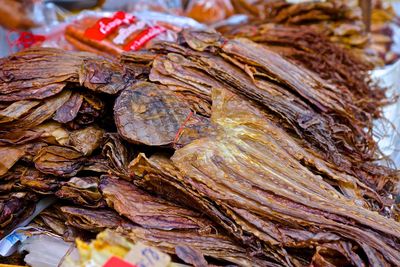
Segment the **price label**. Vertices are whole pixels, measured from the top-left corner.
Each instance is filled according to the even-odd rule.
[[[146,246],[140,243],[138,243],[133,247],[125,257],[125,260],[135,264],[138,267],[164,267],[168,266],[171,261],[170,256],[152,247]]]

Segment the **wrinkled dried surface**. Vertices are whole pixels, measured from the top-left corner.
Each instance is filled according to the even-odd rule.
[[[211,112],[211,89],[214,87],[222,87],[223,85],[214,79],[211,78],[200,70],[199,66],[188,60],[184,56],[177,54],[169,54],[164,57],[159,57],[154,60],[150,75],[150,80],[159,82],[167,86],[169,89],[178,93],[190,104],[192,109],[201,114],[209,116]]]
[[[0,176],[6,174],[11,167],[23,156],[25,155],[25,146],[17,146],[15,147],[0,147],[0,160],[1,158],[0,167]]]
[[[128,165],[130,160],[128,151],[122,142],[121,138],[116,134],[106,133],[106,139],[103,146],[102,153],[105,158],[107,158],[107,169],[112,173],[118,177],[123,177],[121,178],[129,179]]]
[[[11,180],[9,181],[4,181],[0,183],[0,193],[7,193],[18,190],[21,188],[20,184],[18,184],[18,182]]]
[[[66,129],[64,125],[54,122],[47,122],[38,126],[33,129],[34,132],[40,133],[40,140],[41,140],[49,144],[57,145],[61,145],[63,146],[68,144],[70,137],[70,132]]]
[[[349,34],[345,35],[348,40],[340,42],[344,44],[351,43],[352,39],[363,38],[361,45],[365,45],[367,39],[365,35],[364,27],[361,20],[361,11],[357,6],[355,1],[330,0],[322,2],[318,2],[312,1],[308,2],[290,3],[282,0],[270,1],[258,1],[254,3],[250,1],[242,0],[238,1],[234,1],[235,8],[242,13],[246,13],[254,17],[255,22],[271,22],[279,24],[294,25],[312,25],[324,32],[329,36],[336,37],[341,37],[342,35],[334,32],[335,27],[350,27],[354,30]]]
[[[131,183],[107,176],[103,176],[101,182],[100,188],[104,197],[107,202],[108,206],[113,208],[120,214],[128,218],[133,222],[146,228],[162,229],[166,230],[177,229],[196,229],[200,230],[209,227],[210,222],[196,212],[186,209],[159,198],[152,196],[138,188]]]
[[[183,145],[208,133],[208,119],[193,113],[187,103],[165,87],[150,83],[140,83],[122,92],[116,101],[114,109],[114,116],[118,131],[123,138],[132,143],[137,144],[142,144],[154,146],[178,145]]]
[[[105,201],[98,190],[98,183],[94,185],[89,181],[91,177],[75,177],[82,169],[91,167],[92,162],[102,158],[100,154],[103,148],[103,136],[106,131],[98,126],[106,127],[109,132],[110,118],[104,115],[113,107],[114,96],[104,96],[116,94],[130,86],[134,79],[130,72],[115,60],[102,58],[89,53],[71,52],[49,48],[29,49],[0,60],[0,175],[1,179],[0,186],[1,197],[7,198],[9,194],[21,191],[35,192],[39,195],[55,195],[65,201],[96,208],[105,206]],[[4,219],[9,227],[16,224],[32,210],[37,199],[33,199],[29,205],[19,199],[17,205],[10,201],[5,207]],[[46,217],[42,222],[47,220],[47,226],[52,225],[55,231],[61,234],[60,218]],[[75,236],[71,227],[66,227],[63,236],[68,239]],[[110,168],[106,164],[102,171],[108,172]],[[20,207],[20,202],[25,205],[26,209]],[[5,233],[11,229],[3,227]],[[68,181],[64,179],[74,177]]]
[[[31,142],[32,141],[39,138],[41,135],[42,137],[42,132],[33,130],[24,130],[16,129],[18,130],[0,132],[0,145],[4,146],[11,145],[20,145]]]
[[[293,117],[294,128],[298,123],[299,130],[306,131],[313,131],[314,138],[323,138],[328,146],[335,146],[329,138],[334,133],[328,128],[331,123],[327,118],[320,117],[314,113],[317,111],[324,113],[335,113],[337,117],[342,117],[346,120],[353,119],[366,120],[362,113],[357,116],[358,109],[352,105],[350,96],[341,93],[339,89],[329,84],[318,76],[299,67],[293,64],[267,48],[244,39],[234,39],[226,42],[222,47],[221,56],[231,61],[238,67],[244,70],[241,72],[235,67],[217,57],[209,56],[197,56],[193,60],[205,67],[208,72],[224,82],[232,86],[242,94],[262,103],[267,107],[273,105],[274,101],[280,101],[280,106],[284,99],[280,100],[278,94],[286,94],[289,101],[292,97],[294,102],[297,97],[304,103],[302,107],[298,107],[304,109],[304,104],[315,108],[309,108],[301,113],[297,111],[299,119],[295,122]],[[268,90],[265,85],[257,80],[258,77],[263,78],[269,78],[273,81],[279,83],[280,87],[272,88],[279,91],[272,95]],[[193,46],[196,50],[202,40],[203,36],[191,34],[186,38],[199,38]],[[279,114],[284,114],[289,118],[294,116],[283,110],[278,110],[278,102],[275,107],[269,107]],[[365,135],[360,128],[353,129],[353,132],[359,135]],[[355,142],[351,138],[343,142]],[[356,118],[352,118],[352,113],[356,113]],[[311,117],[315,118],[315,122],[311,123]],[[248,88],[245,89],[245,82]],[[266,86],[273,87],[271,84]],[[340,128],[340,125],[335,126]]]
[[[70,135],[69,140],[70,144],[78,151],[82,153],[83,155],[88,156],[86,155],[91,155],[94,150],[100,147],[101,142],[104,134],[104,130],[97,127],[91,126],[86,127],[86,128],[72,132]]]
[[[92,209],[73,207],[61,207],[63,214],[66,218],[66,223],[79,229],[98,232],[106,228],[113,229],[117,228],[127,236],[136,241],[140,241],[157,247],[168,253],[175,254],[176,250],[183,246],[189,246],[200,253],[217,259],[224,260],[246,266],[266,266],[264,261],[249,256],[244,249],[236,245],[227,237],[217,233],[209,227],[212,223],[203,218],[199,217],[198,213],[186,209],[152,196],[138,189],[133,185],[128,182],[105,176],[103,176],[101,187],[105,198],[109,206],[125,217],[131,220],[131,223],[121,217],[114,211],[103,209]],[[138,228],[137,224],[143,226]]]
[[[83,102],[83,96],[78,93],[73,93],[68,101],[63,104],[57,111],[53,118],[54,120],[59,122],[62,123],[66,123],[71,121],[76,118],[77,115],[80,109]]]
[[[0,101],[11,101],[29,99],[42,99],[57,94],[69,83],[76,85],[81,85],[88,89],[109,94],[115,94],[127,87],[131,81],[131,77],[127,74],[122,66],[115,62],[101,58],[93,54],[81,52],[72,52],[49,48],[36,48],[23,51],[15,54],[0,62],[1,63],[0,82]]]
[[[62,206],[61,209],[67,219],[66,224],[85,230],[90,231],[99,232],[105,229],[114,229],[120,227],[126,230],[134,226],[125,219],[121,218],[116,212],[110,210],[102,209],[91,209],[81,208],[70,206]]]
[[[74,204],[83,206],[96,208],[105,206],[105,202],[102,195],[99,191],[99,178],[95,177],[72,177],[69,181],[61,183],[61,188],[55,193],[58,198],[70,200]]]
[[[185,263],[190,264],[196,267],[208,266],[208,264],[204,257],[200,251],[190,247],[186,246],[178,246],[175,248],[175,252],[179,258],[183,260]]]
[[[39,215],[36,219],[35,217],[35,222],[42,226],[42,227],[47,228],[51,231],[58,235],[63,236],[67,231],[67,227],[65,224],[66,218],[59,216],[59,214],[55,213],[53,208],[50,213],[48,210],[46,210],[39,214]]]
[[[213,99],[213,122],[220,126],[218,136],[195,141],[175,153],[173,161],[185,175],[185,182],[202,195],[207,195],[228,217],[232,218],[238,227],[229,230],[234,234],[240,236],[242,231],[252,233],[259,239],[269,245],[271,250],[281,256],[274,259],[294,263],[297,256],[286,255],[284,248],[314,247],[315,240],[322,244],[328,241],[341,241],[359,245],[367,256],[369,264],[377,262],[383,265],[398,265],[400,261],[398,252],[399,248],[400,225],[393,220],[385,218],[360,206],[354,201],[347,198],[320,177],[314,174],[304,167],[291,154],[290,148],[280,139],[285,136],[277,133],[277,127],[271,123],[253,106],[225,91],[215,91]],[[358,258],[353,256],[349,251],[342,255],[348,258],[350,264],[356,264]],[[254,193],[242,194],[250,190]],[[302,224],[303,231],[297,227]],[[301,258],[307,262],[311,259]],[[286,225],[283,229],[279,224]],[[303,234],[305,229],[307,234]]]
[[[308,26],[294,26],[270,24],[265,24],[258,26],[249,26],[233,30],[232,35],[246,37],[256,42],[268,45],[271,49],[317,73],[323,78],[336,84],[342,86],[338,89],[345,87],[348,91],[356,100],[353,100],[357,106],[374,116],[379,116],[379,109],[384,102],[384,91],[379,88],[375,88],[369,84],[369,77],[367,72],[370,68],[369,64],[358,58],[351,50],[343,48],[331,42],[323,35],[313,30]]]
[[[129,70],[134,77],[138,79],[143,78],[147,78],[149,74],[152,67],[153,62],[159,54],[144,50],[140,50],[138,51],[124,53],[120,56],[120,60],[123,65]]]
[[[35,219],[35,223],[44,229],[46,229],[60,236],[67,242],[74,242],[76,238],[85,238],[87,232],[72,226],[66,223],[68,219],[66,215],[61,209],[62,206],[55,204],[41,212]]]
[[[35,166],[40,172],[61,176],[70,177],[76,175],[83,166],[85,159],[82,157],[83,155],[75,150],[69,148],[57,146],[49,146],[41,149],[38,153],[34,159]]]
[[[65,88],[65,84],[60,84],[56,84],[44,85],[37,89],[29,89],[33,87],[26,88],[26,86],[23,90],[9,93],[8,94],[0,95],[0,101],[15,101],[33,99],[38,99],[38,100],[47,98],[55,95],[60,92]]]
[[[51,97],[47,99],[38,106],[33,111],[22,117],[18,118],[18,120],[4,124],[2,127],[11,128],[31,128],[36,126],[40,124],[51,117],[63,104],[67,102],[70,97],[71,93],[69,90],[65,90],[57,95]]]
[[[16,102],[15,102],[10,105],[6,108],[1,110],[0,113],[0,123],[4,123],[9,122],[16,120],[28,112],[40,103],[39,101],[33,101],[24,100]]]
[[[186,186],[183,176],[170,159],[168,155],[162,154],[156,154],[148,159],[145,155],[141,153],[133,160],[129,166],[131,173],[135,175],[133,182],[140,187],[157,194],[168,200],[179,203],[183,205],[197,210],[206,211],[213,210],[208,215],[222,225],[225,223],[230,224],[228,218],[220,219],[224,216],[220,213],[217,215],[218,212],[208,200],[204,198],[194,190]]]
[[[341,139],[345,148],[351,147],[354,153],[360,152],[355,149],[360,145],[368,145],[365,140],[369,141],[363,131],[362,126],[366,119],[363,113],[354,106],[349,96],[342,93],[335,87],[330,85],[312,73],[298,67],[279,56],[273,52],[256,45],[244,39],[240,39],[224,45],[223,50],[234,57],[243,57],[243,60],[253,61],[254,66],[259,66],[265,70],[265,75],[272,75],[274,80],[279,82],[283,85],[289,86],[288,91],[300,96],[303,101],[314,106],[314,110],[321,112],[323,114],[334,114],[343,120],[337,119],[334,125],[330,120],[332,119],[319,116],[312,116],[313,110],[308,109],[308,111],[304,112],[296,122],[305,132],[309,131],[318,142],[327,144],[326,150],[330,151],[339,149],[332,139]],[[346,121],[356,122],[353,126],[346,123]],[[344,132],[348,135],[340,136],[340,132]],[[356,135],[362,140],[358,142]],[[261,58],[261,54],[266,55]],[[268,63],[273,61],[274,64]]]
[[[386,183],[391,188],[395,180],[394,173],[375,164],[369,164],[367,159],[373,160],[377,158],[376,144],[373,139],[371,131],[365,131],[372,127],[371,116],[356,105],[357,101],[353,97],[350,91],[328,83],[316,74],[298,66],[266,47],[244,39],[225,40],[218,34],[212,32],[184,31],[183,36],[184,40],[192,49],[174,44],[164,43],[152,48],[156,51],[169,54],[176,53],[185,56],[185,61],[191,61],[192,66],[208,74],[209,78],[216,80],[226,88],[260,104],[269,112],[273,120],[280,124],[304,146],[310,148],[337,168],[356,177],[376,190],[382,190]]]
[[[22,174],[20,178],[20,181],[21,185],[35,192],[46,195],[47,194],[54,194],[54,192],[58,189],[60,185],[60,181],[55,177],[47,176],[49,175],[44,175],[38,171],[34,169],[32,169],[26,168]]]

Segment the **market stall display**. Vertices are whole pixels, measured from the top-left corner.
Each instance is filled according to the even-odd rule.
[[[170,240],[172,247],[178,244],[181,229],[185,229],[185,238],[221,227],[218,232],[234,237],[231,242],[237,242],[271,264],[294,264],[330,260],[317,252],[322,248],[352,264],[362,261],[397,264],[398,223],[386,217],[397,217],[390,208],[394,203],[391,197],[397,180],[394,170],[372,163],[377,154],[371,133],[361,130],[370,125],[373,114],[361,109],[351,91],[342,89],[263,46],[244,39],[229,40],[214,32],[183,31],[180,44],[166,43],[153,46],[154,60],[146,82],[137,82],[138,73],[116,61],[81,52],[67,52],[48,48],[27,50],[2,60],[2,93],[3,117],[2,128],[9,130],[2,139],[10,163],[4,168],[3,175],[14,178],[14,183],[7,183],[3,194],[10,194],[17,182],[19,194],[30,195],[51,194],[77,205],[96,209],[92,211],[83,208],[61,207],[58,212],[66,217],[66,224],[81,231],[98,231],[105,228],[122,228],[132,238],[158,246],[150,238]],[[202,87],[210,102],[211,114],[196,114],[184,95],[196,95]],[[154,162],[143,155],[128,164],[141,149],[136,144],[151,146],[150,152],[166,146],[177,149],[171,159],[168,155],[158,156]],[[134,184],[168,199],[196,209],[208,215],[214,223],[189,210],[157,205],[171,205],[135,188]],[[203,241],[190,244],[207,256],[223,260],[227,253],[219,254],[206,250]],[[12,213],[3,213],[4,226],[14,223],[20,216],[18,208]],[[144,60],[135,61],[136,56],[125,55],[123,59],[140,65]],[[186,71],[169,71],[176,61]],[[200,81],[184,75],[187,71],[198,74]],[[24,181],[27,173],[37,177],[36,182]],[[11,143],[12,132],[18,135],[18,146]],[[367,257],[362,260],[355,247],[356,243]],[[96,101],[89,102],[83,97],[90,92]],[[216,251],[223,248],[211,234]],[[244,256],[250,266],[258,261]],[[346,250],[330,247],[340,245],[346,244]],[[113,134],[116,130],[129,145]],[[292,248],[309,252],[297,254]],[[166,252],[173,253],[168,247],[160,247]],[[112,117],[105,111],[115,109]],[[103,210],[107,206],[118,213]],[[53,66],[62,62],[63,68]],[[232,255],[228,261],[237,262]],[[7,209],[13,205],[5,201]],[[121,215],[128,219],[116,219]]]
[[[400,215],[398,171],[380,151],[374,130],[376,119],[384,120],[382,108],[395,100],[369,76],[375,65],[366,51],[373,43],[389,49],[384,28],[393,18],[390,10],[376,2],[371,27],[373,34],[367,35],[358,12],[351,3],[336,1],[291,4],[284,1],[216,1],[230,9],[211,24],[240,11],[252,17],[247,24],[211,29],[183,17],[153,13],[88,13],[66,24],[62,33],[73,46],[47,47],[45,42],[0,59],[0,254],[5,256],[0,262],[14,263],[20,259],[8,256],[29,253],[24,260],[35,267],[44,264],[44,259],[34,260],[40,241],[59,249],[49,261],[65,267],[80,266],[322,266],[400,266]],[[207,5],[193,1],[189,7],[200,14]],[[386,51],[380,57],[389,62]],[[17,252],[18,242],[23,244]]]

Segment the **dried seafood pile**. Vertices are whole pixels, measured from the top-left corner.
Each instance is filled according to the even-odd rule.
[[[289,3],[283,0],[262,0],[258,1],[234,0],[232,2],[237,13],[243,13],[249,15],[252,19],[251,23],[242,27],[222,28],[221,31],[236,35],[251,34],[256,34],[268,38],[269,34],[270,24],[290,26],[296,29],[296,37],[301,39],[301,34],[312,31],[316,34],[322,35],[343,47],[350,48],[353,52],[358,57],[375,65],[379,65],[392,63],[398,56],[389,50],[393,41],[392,34],[388,23],[395,21],[395,16],[394,12],[379,1],[374,1],[373,6],[372,35],[368,34],[362,21],[361,10],[358,6],[358,1],[345,1],[339,0],[317,1],[306,1],[298,3]]]
[[[48,48],[28,50],[0,60],[0,119],[1,191],[0,222],[3,235],[31,212],[37,199],[45,195],[54,195],[60,201],[39,215],[34,222],[69,240],[112,228],[128,237],[176,255],[184,262],[204,267],[207,262],[218,265],[236,264],[242,266],[363,266],[367,265],[400,266],[400,225],[398,221],[398,208],[393,200],[398,180],[396,171],[374,163],[379,156],[371,134],[372,118],[379,116],[379,107],[385,102],[381,92],[366,81],[346,85],[349,76],[334,79],[329,67],[320,75],[308,69],[304,61],[297,61],[289,54],[279,54],[273,48],[244,39],[226,39],[215,32],[183,31],[177,43],[162,43],[153,46],[152,50],[124,54],[118,62],[81,52],[67,52]],[[366,77],[361,64],[351,68],[355,77]],[[336,55],[347,52],[335,46]]]
[[[252,5],[246,1],[233,1],[237,12],[248,14],[253,17],[258,21],[290,25],[304,25],[309,24],[317,31],[325,33],[333,41],[341,43],[347,46],[357,47],[361,47],[367,43],[368,39],[364,31],[364,26],[361,19],[361,11],[357,6],[357,1],[327,0],[329,1],[314,1],[295,3],[291,3],[281,0],[265,1],[261,0]]]
[[[264,45],[283,56],[312,71],[317,73],[324,79],[340,87],[345,88],[351,92],[356,99],[356,101],[361,108],[369,113],[379,116],[379,109],[386,102],[384,91],[373,85],[369,79],[368,71],[372,66],[366,61],[361,59],[350,50],[340,48],[338,44],[333,43],[325,36],[311,29],[307,26],[299,26],[281,25],[270,23],[259,26],[256,31],[252,30],[255,26],[247,26],[242,28],[230,37],[238,36],[247,38]]]

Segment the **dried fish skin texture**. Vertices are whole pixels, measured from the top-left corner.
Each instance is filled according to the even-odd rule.
[[[25,155],[25,146],[17,146],[13,147],[9,146],[10,147],[0,147],[0,160],[1,158],[0,167],[0,176],[1,176],[7,173],[10,168],[22,157]]]
[[[105,201],[100,191],[99,192],[100,179],[97,177],[73,177],[68,181],[64,182],[60,182],[60,189],[54,194],[59,198],[68,200],[77,205],[88,207],[95,208],[105,207]]]
[[[72,206],[64,206],[59,207],[66,218],[66,224],[83,230],[94,232],[99,232],[105,229],[115,229],[121,227],[127,230],[134,225],[127,220],[119,216],[115,211],[104,209],[94,209],[84,208]]]
[[[151,195],[141,190],[131,183],[112,177],[103,175],[101,182],[100,189],[109,207],[111,207],[121,214],[142,227],[167,230],[178,229],[184,230],[195,229],[199,230],[209,228],[211,222],[204,218],[198,213],[179,206],[172,203]]]
[[[37,193],[46,195],[50,194],[54,194],[58,189],[60,186],[60,181],[57,177],[46,175],[32,168],[25,168],[22,173],[20,178],[20,182],[23,187],[27,189],[31,190]]]
[[[183,39],[192,49],[174,44],[161,43],[157,51],[178,53],[185,56],[187,60],[194,61],[193,65],[200,66],[202,70],[223,84],[228,89],[260,104],[280,123],[285,126],[287,132],[297,135],[303,146],[309,147],[339,169],[359,178],[364,183],[380,192],[386,184],[394,184],[397,178],[391,170],[382,168],[375,163],[369,164],[366,159],[376,160],[377,155],[376,150],[377,146],[370,132],[366,131],[371,116],[367,114],[352,101],[352,96],[332,84],[328,83],[316,74],[298,66],[269,49],[263,46],[244,39],[221,40],[222,36],[216,33],[197,31],[183,31],[182,35]],[[291,69],[299,79],[294,81],[292,77],[286,77]],[[266,53],[271,60],[265,61]]]
[[[35,164],[35,168],[44,173],[51,174],[58,176],[67,177],[71,177],[75,175],[82,169],[83,165],[86,160],[82,154],[73,149],[65,147],[57,146],[48,146],[41,149],[40,150],[33,160]]]
[[[73,93],[68,101],[66,102],[57,110],[55,115],[53,116],[53,120],[54,120],[61,123],[66,123],[72,121],[77,115],[82,104],[83,100],[83,98],[81,94],[77,93]]]
[[[70,134],[69,141],[70,144],[78,151],[87,156],[91,155],[94,150],[100,147],[102,141],[104,136],[105,132],[104,130],[96,126],[88,126],[86,128],[74,131]]]
[[[72,51],[68,51],[52,48],[32,48],[14,54],[0,61],[0,101],[11,101],[33,99],[44,99],[55,95],[61,92],[68,84],[68,87],[75,87],[82,86],[92,91],[110,94],[116,94],[131,84],[134,79],[126,69],[117,61],[108,59],[89,53]]]
[[[71,91],[65,90],[60,93],[51,97],[46,99],[46,101],[41,102],[40,105],[36,106],[35,109],[29,112],[24,116],[22,116],[15,120],[7,123],[2,124],[3,129],[17,129],[15,128],[30,129],[39,125],[53,116],[59,108],[63,106],[69,99],[71,95]]]
[[[185,176],[186,183],[200,194],[210,199],[246,232],[250,232],[268,244],[277,245],[290,236],[275,235],[271,224],[281,224],[296,231],[300,225],[307,231],[316,234],[329,231],[344,241],[349,241],[359,245],[367,255],[370,264],[377,261],[387,265],[391,264],[398,265],[400,261],[399,251],[400,224],[394,220],[386,218],[357,205],[354,201],[348,199],[317,175],[311,172],[286,151],[285,143],[280,142],[282,135],[275,133],[281,131],[278,126],[270,122],[253,106],[229,92],[217,89],[213,93],[213,122],[220,126],[216,137],[197,140],[175,152],[172,159],[174,163]],[[282,245],[287,248],[300,245],[295,241]]]
[[[117,99],[114,108],[114,118],[119,134],[128,141],[135,144],[143,144],[151,146],[172,146],[181,143],[183,145],[193,140],[198,138],[207,132],[209,123],[208,119],[194,114],[189,105],[175,94],[163,86],[151,83],[141,82],[128,89],[123,91]]]

